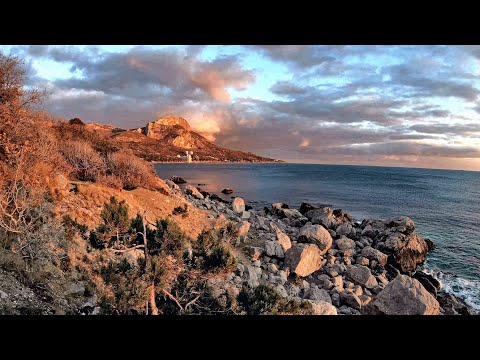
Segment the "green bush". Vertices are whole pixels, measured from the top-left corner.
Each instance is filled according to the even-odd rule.
[[[173,215],[182,215],[183,219],[184,218],[187,216],[188,212],[188,206],[189,205],[185,204],[182,206],[175,207],[173,211],[172,212]]]
[[[170,255],[176,258],[180,258],[183,252],[188,239],[186,235],[175,222],[168,219],[163,219],[161,220],[157,220],[154,241],[150,241],[148,244],[149,251],[153,254]]]
[[[278,313],[284,305],[283,303],[283,299],[279,293],[274,289],[265,285],[260,285],[253,289],[247,288],[244,287],[238,296],[238,302],[245,310],[250,315],[265,315]]]
[[[234,269],[236,265],[236,260],[229,247],[226,243],[223,242],[219,232],[215,230],[210,230],[208,231],[203,231],[199,235],[196,242],[193,245],[192,253],[193,252],[192,260],[195,267],[208,271],[215,272],[226,271],[230,271]]]

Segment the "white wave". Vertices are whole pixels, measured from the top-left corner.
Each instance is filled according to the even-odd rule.
[[[423,271],[433,276],[438,280],[445,291],[462,299],[468,305],[477,311],[480,311],[480,280],[465,279],[450,273],[446,273],[434,269],[424,268]]]

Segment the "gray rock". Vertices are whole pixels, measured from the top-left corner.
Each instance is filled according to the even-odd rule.
[[[365,236],[373,239],[375,237],[375,233],[371,225],[367,225],[363,230],[361,233],[361,236]]]
[[[370,269],[368,267],[360,265],[354,265],[347,267],[346,277],[355,283],[365,287],[371,289],[378,284],[376,279],[371,273]]]
[[[333,240],[331,236],[327,230],[323,226],[319,225],[306,225],[301,228],[298,238],[298,242],[304,242],[314,244],[318,247],[321,252],[321,255],[325,254],[329,250],[332,245]]]
[[[377,263],[381,265],[385,265],[386,264],[389,256],[376,249],[372,247],[368,246],[367,246],[363,248],[361,253],[363,257],[364,257],[370,260],[374,260],[378,262]]]
[[[283,298],[287,298],[288,296],[288,294],[286,290],[283,285],[277,285],[275,288],[275,289]]]
[[[341,305],[340,300],[340,294],[336,292],[334,293],[332,293],[331,296],[332,305],[333,305],[338,308]]]
[[[249,211],[243,211],[241,214],[241,219],[249,219],[251,214]]]
[[[331,304],[333,302],[332,301],[329,294],[328,293],[325,289],[319,289],[317,286],[313,285],[305,291],[305,295],[303,296],[307,299],[314,300],[321,300]]]
[[[362,302],[361,301],[357,295],[351,292],[350,292],[345,291],[340,293],[340,299],[342,304],[344,304],[349,307],[353,308],[357,310],[360,310],[362,306]]]
[[[278,276],[285,282],[287,281],[288,277],[288,275],[286,271],[282,270],[281,269],[278,273]]]
[[[272,222],[270,225],[276,236],[276,239],[280,245],[281,245],[283,250],[286,251],[291,248],[292,245],[289,236],[284,233],[276,224]]]
[[[258,279],[258,275],[254,267],[250,266],[246,266],[245,269],[243,277],[247,283],[247,284],[250,288],[254,288],[259,285]]]
[[[266,240],[265,243],[265,251],[268,256],[273,256],[281,258],[285,257],[285,253],[282,247],[278,241],[272,241]]]
[[[317,280],[318,286],[319,286],[324,289],[328,289],[327,290],[331,289],[334,285],[330,280],[330,278],[328,275],[322,274],[317,276],[318,282]]]
[[[355,249],[355,241],[346,237],[347,236],[342,235],[339,239],[335,240],[335,246],[340,250],[348,250]]]
[[[419,281],[404,275],[399,275],[393,279],[377,296],[373,304],[376,309],[382,313],[388,315],[394,314],[401,315],[438,315],[440,312],[440,306],[438,302],[423,286]]]
[[[369,264],[370,263],[368,258],[361,256],[356,258],[356,263],[359,265],[368,266]]]
[[[190,195],[197,199],[202,200],[204,199],[204,197],[197,189],[197,188],[191,185],[186,185],[184,190],[187,195]]]
[[[335,230],[337,235],[339,236],[343,235],[349,238],[355,237],[356,233],[356,231],[352,224],[348,222],[345,222],[337,226],[336,230]]]

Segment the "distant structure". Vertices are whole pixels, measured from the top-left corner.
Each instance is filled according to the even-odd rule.
[[[185,156],[177,155],[178,158],[180,158],[185,161],[189,163],[193,162],[192,161],[193,151],[185,151],[186,155]]]

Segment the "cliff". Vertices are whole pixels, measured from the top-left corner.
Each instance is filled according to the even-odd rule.
[[[158,161],[171,162],[179,160],[178,155],[184,155],[186,150],[194,152],[193,161],[245,162],[280,162],[282,161],[267,158],[248,152],[224,148],[215,144],[196,132],[192,131],[188,121],[181,117],[170,116],[166,116],[149,123],[144,127],[128,130],[116,129],[111,126],[109,136],[129,148],[133,150],[136,155],[150,161]],[[100,127],[95,124],[87,124],[88,127],[95,130],[100,130],[105,134],[105,126]]]

